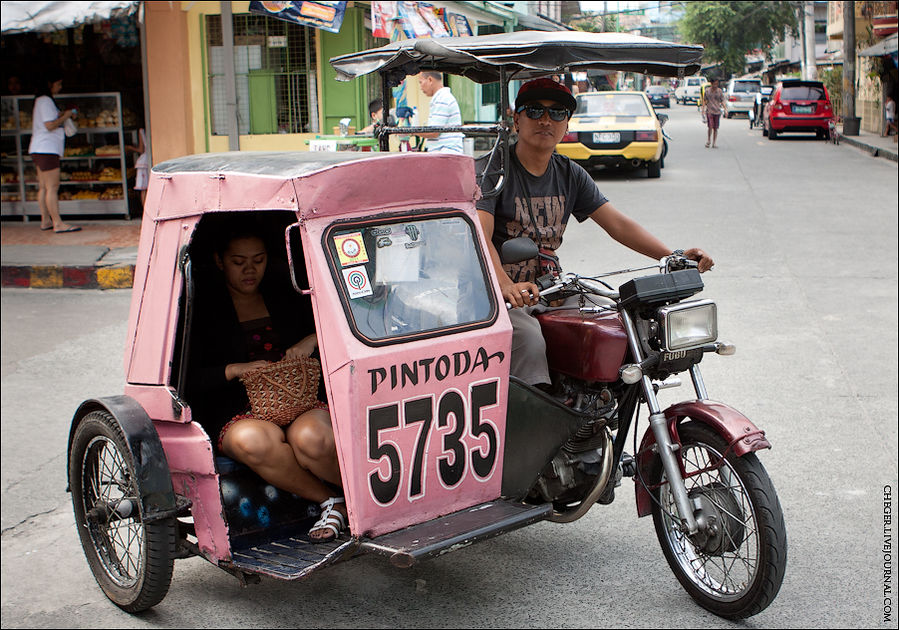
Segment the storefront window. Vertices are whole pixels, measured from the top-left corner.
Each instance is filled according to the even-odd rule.
[[[489,324],[496,315],[496,302],[486,273],[485,264],[476,245],[474,229],[469,220],[457,214],[449,214],[440,217],[348,226],[333,229],[324,237],[353,331],[364,342],[375,345],[424,336],[432,336]]]
[[[236,14],[233,18],[233,47],[237,101],[238,133],[243,134],[302,133],[319,131],[316,96],[316,65],[313,29],[260,15]],[[210,109],[211,131],[213,135],[228,135],[228,126],[224,59],[225,52],[220,15],[207,15],[206,20],[206,35],[208,51],[207,74]]]

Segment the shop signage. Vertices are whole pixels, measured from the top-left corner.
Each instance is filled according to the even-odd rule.
[[[335,33],[339,33],[347,4],[345,0],[335,1],[320,0],[316,1],[308,0],[301,0],[297,1],[250,1],[249,12],[265,15],[304,26],[309,26]]]

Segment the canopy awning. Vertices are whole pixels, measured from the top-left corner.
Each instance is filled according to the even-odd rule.
[[[685,76],[699,71],[703,50],[701,46],[684,45],[623,33],[593,33],[577,31],[520,31],[484,36],[402,40],[374,49],[335,57],[329,61],[337,73],[338,80],[346,81],[374,72],[388,73],[394,85],[405,76],[416,74],[423,70],[433,70],[464,76],[478,83],[499,81],[501,68],[508,73],[508,79],[522,79],[567,71],[600,70],[627,71],[659,76]]]
[[[135,0],[121,0],[117,1],[90,1],[76,2],[54,1],[3,1],[0,19],[3,34],[12,34],[28,32],[47,32],[65,29],[81,24],[97,22],[114,17],[126,16],[134,13],[140,3]]]
[[[882,56],[896,54],[899,49],[897,45],[897,33],[895,33],[873,45],[857,53],[858,56],[869,57]]]

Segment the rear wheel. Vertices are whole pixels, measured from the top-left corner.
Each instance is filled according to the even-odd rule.
[[[653,518],[658,539],[668,562],[677,579],[694,600],[709,611],[728,619],[742,619],[761,612],[774,600],[783,580],[787,557],[787,542],[782,510],[775,490],[763,466],[752,452],[739,458],[733,454],[724,439],[708,427],[696,422],[689,422],[678,428],[681,444],[680,455],[687,490],[692,502],[701,506],[697,513],[708,525],[691,538],[682,531],[674,500],[659,460],[655,461],[651,476],[654,492]]]
[[[647,174],[648,178],[659,178],[661,174],[661,159],[656,161],[651,161],[647,163]]]
[[[774,140],[778,137],[778,132],[774,129],[773,128],[769,128],[768,132],[768,136],[769,140]]]
[[[172,576],[176,542],[176,525],[174,517],[145,524],[140,495],[139,481],[121,427],[112,415],[104,411],[94,411],[83,418],[75,433],[71,448],[69,478],[76,524],[86,558],[98,584],[111,601],[127,612],[141,612],[159,603],[166,596]]]

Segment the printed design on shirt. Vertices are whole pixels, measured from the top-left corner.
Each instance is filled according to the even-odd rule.
[[[565,196],[561,195],[530,197],[530,213],[525,202],[525,197],[514,197],[515,217],[504,225],[509,238],[525,236],[535,240],[540,248],[557,249],[561,244],[566,225],[564,221],[565,207]],[[504,265],[505,270],[514,282],[524,282],[533,281],[537,276],[538,263],[535,259],[519,263]],[[536,226],[534,226],[531,215],[536,219]]]

